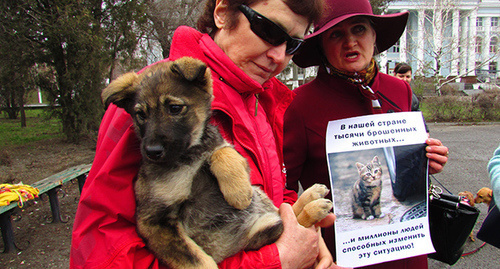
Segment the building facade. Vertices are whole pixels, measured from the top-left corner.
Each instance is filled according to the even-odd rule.
[[[448,77],[455,77],[476,76],[480,82],[496,82],[500,77],[500,0],[395,0],[389,4],[386,13],[394,13],[408,10],[410,14],[406,30],[400,39],[398,43],[380,56],[380,64],[387,70],[392,70],[397,62],[406,62],[411,65],[416,75]]]

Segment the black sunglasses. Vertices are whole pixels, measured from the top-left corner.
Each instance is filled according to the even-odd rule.
[[[240,5],[238,8],[246,17],[250,23],[251,31],[265,41],[274,46],[278,46],[286,42],[286,54],[292,55],[297,52],[304,42],[303,39],[294,38],[288,35],[286,31],[284,30],[278,25],[264,16],[255,11],[249,7],[245,5]]]

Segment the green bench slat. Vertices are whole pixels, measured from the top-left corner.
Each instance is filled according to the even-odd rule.
[[[17,202],[12,202],[8,205],[2,206],[0,208],[0,214],[4,214],[3,213],[8,211],[18,206]]]
[[[39,189],[40,194],[44,193],[56,186],[59,186],[86,173],[90,170],[91,164],[82,165],[70,168],[61,172],[48,177],[33,184],[31,186]]]
[[[80,176],[90,171],[91,164],[85,164],[70,168],[58,173],[41,180],[31,185],[31,186],[39,189],[39,195],[44,193],[55,187],[60,186],[67,182]],[[0,214],[1,214],[18,206],[18,202],[12,202],[11,204],[4,206],[0,206]]]

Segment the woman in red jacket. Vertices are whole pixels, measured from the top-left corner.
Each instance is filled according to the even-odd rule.
[[[241,252],[219,264],[220,268],[302,268],[312,265],[318,258],[323,269],[332,265],[332,258],[314,227],[307,229],[298,225],[289,205],[280,205],[285,201],[294,201],[296,194],[292,192],[284,193],[285,178],[283,166],[282,145],[283,115],[292,98],[292,92],[273,76],[282,71],[300,45],[308,27],[320,14],[321,4],[319,0],[310,1],[294,0],[265,0],[248,1],[226,0],[209,0],[204,13],[198,22],[200,31],[187,27],[179,27],[174,34],[168,61],[189,56],[202,60],[211,68],[214,84],[213,123],[219,126],[221,133],[250,163],[252,184],[261,186],[276,205],[280,207],[280,213],[284,221],[285,230],[281,238],[275,243],[254,251]],[[133,185],[141,160],[138,140],[133,130],[131,116],[112,104],[108,109],[101,123],[95,159],[82,193],[74,225],[70,262],[70,268],[163,268],[136,232],[135,203]],[[334,216],[329,215],[330,225]]]
[[[411,107],[412,92],[408,84],[392,76],[380,73],[373,57],[377,53],[386,50],[396,42],[404,30],[409,12],[379,16],[373,15],[369,0],[327,0],[326,16],[316,25],[313,33],[307,37],[304,46],[292,59],[299,67],[319,66],[318,74],[315,80],[296,89],[296,96],[286,112],[284,128],[284,156],[287,172],[287,188],[297,191],[300,183],[304,189],[316,183],[329,184],[325,142],[327,125],[329,121],[378,113],[410,111]],[[447,161],[447,149],[438,139],[427,139],[427,155],[430,160],[429,164],[431,173],[440,172]],[[380,265],[381,268],[427,268],[426,255]],[[331,252],[335,252],[333,227],[323,231],[323,236]]]

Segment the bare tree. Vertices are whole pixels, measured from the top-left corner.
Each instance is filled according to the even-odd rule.
[[[441,94],[441,88],[446,84],[455,80],[455,79],[467,76],[474,72],[476,68],[487,64],[495,56],[479,61],[470,57],[468,61],[473,61],[472,68],[467,68],[465,60],[475,44],[475,37],[468,30],[466,23],[468,16],[474,11],[459,11],[460,0],[432,0],[430,1],[414,1],[414,5],[419,12],[417,29],[409,29],[410,42],[407,52],[412,58],[412,61],[417,61],[416,75],[430,76],[434,78],[436,93]],[[449,71],[448,79],[441,79],[445,69]],[[471,19],[469,23],[476,23]]]
[[[164,58],[168,57],[173,34],[176,28],[181,25],[185,25],[195,27],[197,19],[204,5],[205,0],[150,0],[148,4],[148,14],[153,24],[154,31],[151,37],[160,43],[162,50],[162,54]]]
[[[385,10],[390,2],[392,2],[395,0],[370,0],[370,5],[371,3],[372,9],[374,14],[382,14]]]

